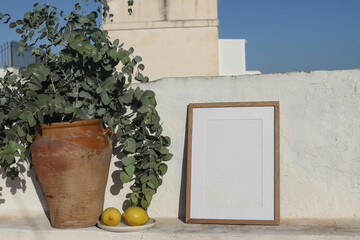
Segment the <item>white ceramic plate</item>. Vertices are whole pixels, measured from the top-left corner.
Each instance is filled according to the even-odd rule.
[[[131,226],[125,223],[126,222],[122,219],[120,223],[118,225],[114,226],[108,226],[103,223],[101,219],[97,222],[97,226],[102,229],[107,231],[120,232],[132,232],[145,230],[150,228],[154,226],[156,222],[156,220],[150,218],[148,222],[146,224],[139,226]]]

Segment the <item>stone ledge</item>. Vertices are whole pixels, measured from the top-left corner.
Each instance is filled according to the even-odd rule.
[[[205,20],[184,20],[162,21],[158,21],[136,22],[121,22],[105,23],[101,26],[105,30],[119,31],[122,30],[148,30],[152,29],[175,28],[186,28],[209,27],[218,27],[220,22],[216,19],[207,19]]]
[[[341,240],[358,240],[360,235],[360,219],[352,220],[314,220],[310,219],[298,220],[283,220],[279,226],[238,225],[197,224],[186,224],[178,219],[172,218],[160,218],[154,227],[146,231],[130,233],[121,233],[107,232],[95,227],[91,227],[79,229],[55,229],[51,227],[48,220],[43,217],[38,218],[25,219],[15,218],[0,219],[0,240],[31,239],[37,240],[46,239],[58,240],[84,239],[88,240],[97,239],[107,239],[115,237],[122,238],[129,240],[152,239],[160,240],[177,239],[232,239],[261,240],[265,239],[270,240],[298,240]]]

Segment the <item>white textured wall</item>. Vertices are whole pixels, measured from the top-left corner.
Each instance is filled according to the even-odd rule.
[[[151,210],[160,215],[171,216],[176,215],[179,205],[179,198],[184,149],[187,104],[195,102],[259,101],[280,101],[280,119],[281,203],[281,218],[360,218],[360,70],[346,70],[344,71],[324,71],[285,73],[227,77],[191,78],[181,78],[163,79],[140,87],[154,90],[157,94],[158,108],[164,124],[165,133],[172,137],[172,145],[171,149],[174,154],[174,158],[170,163],[169,171],[164,180],[164,186],[155,198]]]
[[[241,75],[246,73],[246,64],[245,49],[246,39],[218,39],[219,55],[219,76],[234,75]]]
[[[141,88],[154,90],[157,94],[158,110],[162,118],[164,133],[171,136],[172,140],[171,150],[175,157],[169,162],[169,170],[165,176],[163,185],[155,196],[149,212],[151,217],[176,217],[184,214],[185,202],[185,172],[183,166],[184,162],[187,104],[197,102],[260,101],[280,101],[280,158],[281,208],[281,218],[353,218],[360,219],[360,120],[360,70],[345,70],[343,71],[323,71],[287,73],[225,77],[169,78],[145,84],[138,84]],[[20,214],[25,215],[35,213],[44,214],[40,202],[34,188],[33,180],[27,178],[26,191],[18,190],[15,196],[6,189],[0,197],[0,219],[10,214]],[[116,167],[112,163],[113,177],[109,176],[105,206],[115,206],[121,208],[127,185],[118,193],[120,186],[118,181]],[[4,180],[0,178],[0,186],[4,186]]]

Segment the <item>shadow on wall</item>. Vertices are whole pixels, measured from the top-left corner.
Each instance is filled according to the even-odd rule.
[[[50,223],[50,217],[46,202],[40,186],[38,181],[37,180],[35,172],[33,168],[27,168],[22,164],[18,163],[20,171],[18,176],[24,176],[24,173],[27,172],[27,177],[30,178],[33,184],[42,207],[45,215],[48,219]],[[9,188],[12,195],[19,194],[17,190],[21,190],[24,194],[27,188],[26,185],[26,181],[20,177],[17,177],[13,180],[12,180],[8,178],[6,180],[6,187]],[[34,221],[29,218],[22,219],[26,221],[28,226],[31,226],[31,230],[35,231],[39,229],[39,227],[35,224],[34,226],[33,222]],[[20,200],[21,201],[17,203],[20,205],[31,204],[28,202],[26,202],[26,199],[19,198]],[[6,178],[6,174],[4,170],[0,168],[0,174],[3,180]],[[1,199],[1,192],[0,195],[0,205],[5,204],[6,200],[7,199]],[[37,235],[37,239],[41,240],[45,238],[41,235]],[[23,214],[27,216],[30,214],[28,213]]]
[[[186,210],[186,193],[187,165],[187,148],[188,142],[187,138],[188,134],[188,110],[187,108],[187,113],[186,120],[184,144],[183,156],[183,160],[181,178],[180,195],[179,200],[178,217],[181,221],[185,222]]]
[[[35,172],[33,168],[32,167],[29,171],[28,169],[28,174],[27,174],[31,179],[37,195],[38,197],[44,212],[44,213],[49,220],[50,222],[50,214],[47,205],[46,200],[43,193],[40,185],[37,179]]]
[[[0,205],[5,203],[5,199],[2,198],[2,193],[0,193]]]
[[[47,207],[45,198],[43,194],[35,173],[33,168],[28,169],[25,165],[26,164],[18,163],[19,169],[19,177],[17,177],[13,180],[10,180],[12,179],[6,177],[6,173],[4,169],[0,169],[0,175],[3,180],[6,179],[5,182],[5,188],[11,189],[10,190],[10,194],[14,195],[18,193],[18,191],[25,192],[27,188],[27,184],[25,179],[21,178],[22,175],[23,177],[26,171],[27,173],[27,178],[28,176],[31,180],[35,189],[37,195],[42,206],[44,213],[48,219],[50,219],[49,212]],[[0,205],[6,203],[6,198],[0,192]]]
[[[6,176],[6,172],[1,167],[0,172],[1,177],[4,181],[5,178],[5,187],[10,189],[11,194],[14,195],[16,194],[18,190],[22,190],[20,191],[25,192],[26,188],[26,180],[19,177],[17,177],[13,180],[12,180]],[[19,174],[20,176],[24,174],[27,170],[25,166],[19,163]],[[4,204],[6,201],[4,198],[0,198],[0,204]],[[2,195],[0,192],[0,197],[2,197]]]
[[[112,171],[111,176],[113,183],[110,188],[110,191],[113,196],[117,196],[124,187],[124,183],[120,180],[120,175],[122,171],[123,170],[120,170],[122,167],[122,163],[120,159],[122,159],[125,155],[122,150],[123,148],[124,147],[116,146],[116,141],[114,141],[113,144],[113,156],[115,156],[118,160],[113,163],[118,169],[118,170]],[[131,193],[126,194],[126,199],[123,204],[122,209],[124,211],[131,206],[130,200]]]

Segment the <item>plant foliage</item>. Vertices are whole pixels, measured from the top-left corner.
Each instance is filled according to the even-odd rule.
[[[21,36],[19,52],[31,49],[33,56],[40,58],[41,63],[31,64],[20,70],[18,75],[6,69],[6,76],[0,79],[1,88],[0,95],[0,165],[11,179],[18,177],[19,170],[18,163],[29,160],[26,153],[33,140],[34,127],[40,124],[98,118],[102,118],[104,126],[113,129],[116,148],[123,150],[121,179],[124,183],[132,181],[130,202],[134,205],[148,208],[153,196],[162,182],[162,177],[167,171],[166,161],[170,160],[172,155],[167,148],[170,144],[170,138],[162,135],[162,128],[156,108],[155,93],[149,90],[144,91],[139,88],[130,88],[132,78],[140,82],[147,82],[148,78],[143,76],[141,72],[144,68],[140,56],[132,57],[133,49],[124,49],[118,40],[110,42],[107,31],[101,30],[97,21],[102,18],[111,17],[106,0],[93,0],[101,4],[98,9],[89,13],[83,13],[81,4],[77,3],[74,10],[67,14],[50,5],[35,4],[33,10],[26,12],[22,20],[12,21],[9,15],[0,13],[0,18]],[[130,7],[133,1],[127,1]],[[66,23],[61,24],[60,18]],[[116,70],[120,65],[121,71]]]

